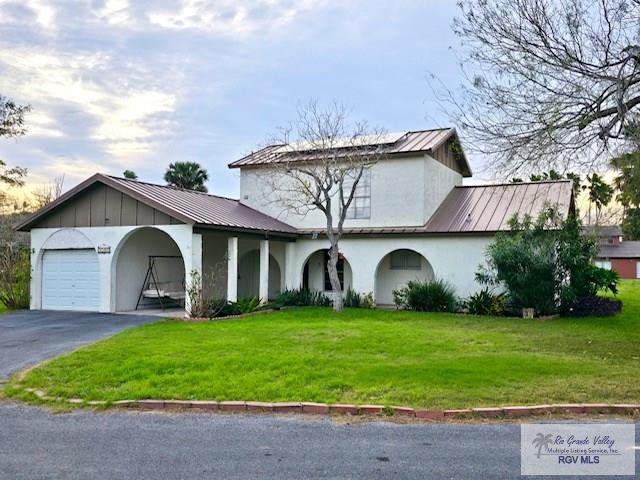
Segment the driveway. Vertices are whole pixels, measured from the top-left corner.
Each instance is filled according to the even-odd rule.
[[[50,311],[19,311],[0,315],[0,382],[14,373],[48,358],[54,357],[84,345],[114,334],[126,328],[160,320],[155,316],[150,316]]]

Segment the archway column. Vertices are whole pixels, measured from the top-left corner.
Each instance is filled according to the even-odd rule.
[[[238,237],[228,237],[227,262],[227,301],[232,302],[236,302],[238,298]]]
[[[269,294],[269,240],[260,240],[260,250],[259,281],[259,297],[262,302],[267,302]]]

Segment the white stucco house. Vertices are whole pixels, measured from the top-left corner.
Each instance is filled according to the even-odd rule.
[[[31,308],[120,312],[143,308],[159,300],[181,303],[193,270],[201,272],[206,290],[212,295],[234,301],[241,297],[271,298],[284,288],[330,289],[325,258],[328,241],[322,236],[324,217],[320,214],[297,215],[284,210],[266,194],[266,182],[279,156],[285,154],[281,145],[272,145],[229,164],[240,173],[240,199],[234,199],[98,174],[84,181],[18,225],[19,230],[31,232]],[[344,286],[362,293],[373,293],[377,305],[392,304],[392,291],[412,279],[425,280],[437,277],[450,281],[462,297],[479,290],[473,277],[495,233],[507,229],[507,222],[514,213],[535,215],[550,202],[566,215],[574,208],[570,181],[562,181],[472,186],[463,186],[463,178],[471,176],[471,170],[454,129],[439,129],[386,135],[386,158],[367,169],[358,188],[340,244],[341,260],[339,267]]]

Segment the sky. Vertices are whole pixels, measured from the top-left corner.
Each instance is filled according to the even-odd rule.
[[[17,139],[0,139],[0,157],[9,164],[27,167],[31,184],[45,183],[64,173],[66,190],[96,172],[119,175],[126,169],[134,170],[142,181],[160,182],[170,161],[196,161],[209,171],[209,192],[238,197],[238,171],[228,169],[226,164],[264,145],[280,128],[295,119],[297,107],[315,98],[322,105],[336,100],[351,108],[351,117],[391,132],[449,126],[426,78],[433,72],[448,86],[462,80],[456,52],[458,41],[450,28],[457,9],[454,0],[397,1],[331,0],[112,0],[90,1],[0,0],[0,94],[33,106],[27,118],[28,135]],[[471,156],[472,169],[478,163]]]

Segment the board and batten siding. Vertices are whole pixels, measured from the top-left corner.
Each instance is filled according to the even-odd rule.
[[[460,151],[460,145],[452,139],[451,139],[431,152],[431,156],[436,160],[451,169],[461,174],[465,174],[457,157],[456,151]]]
[[[182,222],[125,194],[105,185],[97,184],[49,213],[36,224],[33,228],[64,228],[87,227],[116,226],[156,225],[182,224]]]

